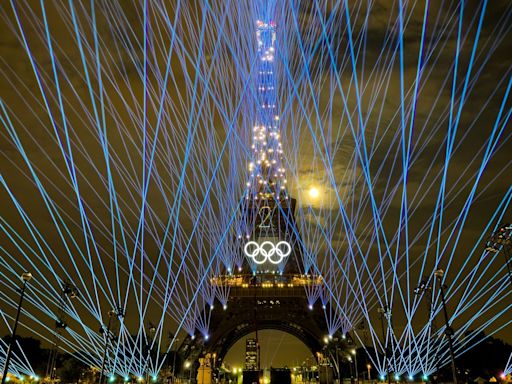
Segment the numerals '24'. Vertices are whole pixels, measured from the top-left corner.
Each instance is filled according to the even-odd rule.
[[[261,221],[259,225],[259,228],[268,228],[272,226],[272,219],[273,209],[268,206],[264,206],[260,208],[258,213],[260,217]]]

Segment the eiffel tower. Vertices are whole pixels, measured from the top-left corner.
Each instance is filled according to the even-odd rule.
[[[305,288],[323,284],[322,276],[305,274],[303,263],[304,249],[295,219],[296,200],[288,194],[280,131],[275,79],[276,25],[270,17],[256,21],[256,33],[258,60],[255,78],[257,108],[256,121],[252,129],[252,157],[248,167],[249,178],[246,185],[245,198],[240,208],[240,219],[236,227],[235,243],[243,261],[236,274],[230,270],[212,278],[210,284],[230,289],[229,301],[224,310],[211,311],[208,339],[188,336],[179,349],[183,361],[196,361],[200,355],[208,354],[216,359],[211,366],[219,367],[224,357],[233,344],[248,334],[265,329],[280,330],[297,337],[309,348],[314,356],[324,347],[324,339],[326,335],[325,314],[322,308],[314,307],[308,303]]]

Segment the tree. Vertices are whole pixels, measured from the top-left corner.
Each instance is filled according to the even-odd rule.
[[[62,383],[78,383],[82,375],[88,368],[85,364],[78,360],[74,357],[70,355],[66,355],[62,362],[61,367],[57,371],[57,375],[61,380]]]
[[[505,356],[509,356],[512,351],[512,346],[499,339],[491,337],[486,338],[485,333],[481,332],[479,334],[469,333],[465,337],[471,337],[473,343],[480,343],[457,359],[457,366],[460,370],[459,376],[461,380],[466,376],[473,379],[479,376],[487,378],[493,376],[498,377],[503,367]]]
[[[41,348],[41,341],[37,339],[30,337],[26,337],[16,336],[17,343],[14,344],[13,349],[13,353],[21,359],[23,355],[20,350],[19,345],[23,351],[24,355],[28,358],[30,364],[36,373],[41,376],[45,373],[48,357],[49,355],[48,350]],[[2,339],[7,343],[9,343],[11,339],[10,334]]]

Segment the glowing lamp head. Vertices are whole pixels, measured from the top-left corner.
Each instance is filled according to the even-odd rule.
[[[191,362],[189,361],[185,361],[184,366],[187,370],[189,368],[191,367]]]
[[[152,376],[152,381],[155,382],[157,381],[157,376],[155,375]]]
[[[324,343],[327,344],[329,343],[329,339],[326,335],[323,339]]]
[[[208,340],[209,338],[209,334],[205,334],[204,336],[204,340]]]
[[[227,304],[224,304],[223,306],[223,310],[227,310]]]
[[[127,382],[131,379],[127,376],[125,376],[124,379],[125,382]]]
[[[5,382],[9,382],[10,381],[10,377],[8,375],[5,380]]]
[[[309,310],[313,310],[313,305],[311,304],[308,305]]]
[[[422,374],[422,380],[426,382],[427,380],[428,382],[428,376],[424,374],[423,376]]]
[[[141,376],[140,375],[137,379],[138,382],[142,382],[143,381],[143,377]]]
[[[212,303],[210,306],[210,310],[213,310],[214,309],[214,305]]]
[[[115,375],[114,377],[113,375],[109,377],[109,382],[111,383],[115,381]]]
[[[26,272],[21,275],[21,279],[25,282],[29,282],[32,278],[33,277],[31,273],[30,272]]]
[[[415,378],[411,375],[408,375],[408,379],[409,381],[413,381],[414,379]]]
[[[383,381],[385,380],[385,376],[384,375],[380,375],[379,378],[382,382]]]
[[[400,376],[397,374],[395,374],[394,377],[395,381],[399,381],[400,380]]]

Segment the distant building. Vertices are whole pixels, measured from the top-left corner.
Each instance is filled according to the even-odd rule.
[[[246,341],[245,365],[245,370],[257,370],[258,368],[258,362],[257,343],[257,339],[253,338],[247,338]]]

